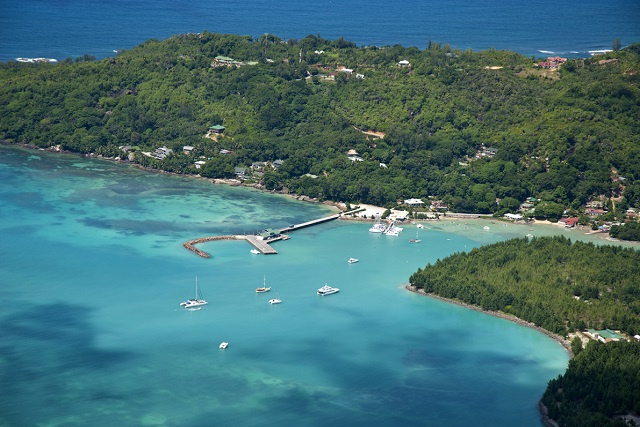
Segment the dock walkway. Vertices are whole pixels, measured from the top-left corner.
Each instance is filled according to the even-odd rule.
[[[334,220],[340,217],[343,214],[336,214],[330,216],[317,219],[302,223],[288,226],[279,230],[281,234],[282,233],[293,231],[303,228]]]
[[[222,240],[244,240],[248,242],[255,248],[263,254],[275,254],[279,253],[269,244],[275,241],[286,240],[290,238],[285,232],[293,231],[339,218],[341,214],[338,214],[327,217],[325,217],[280,229],[278,235],[267,239],[261,239],[254,235],[235,235],[213,236],[208,236],[194,239],[182,244],[185,248],[204,258],[212,257],[206,252],[194,247],[200,243]]]

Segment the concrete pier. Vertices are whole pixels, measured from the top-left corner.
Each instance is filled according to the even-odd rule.
[[[212,256],[194,246],[200,243],[221,240],[246,240],[255,248],[263,254],[277,254],[278,252],[268,244],[280,240],[288,240],[289,236],[284,233],[319,224],[339,218],[342,214],[336,214],[331,216],[321,218],[298,224],[291,225],[287,227],[279,229],[279,234],[266,239],[262,239],[255,235],[236,235],[214,236],[208,236],[194,239],[182,244],[185,248],[204,258],[209,258]]]

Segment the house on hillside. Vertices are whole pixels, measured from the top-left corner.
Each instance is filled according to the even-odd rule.
[[[588,329],[586,334],[593,339],[603,342],[603,343],[619,341],[625,340],[625,337],[621,335],[615,331],[608,329],[602,330]]]
[[[159,160],[162,160],[173,153],[173,150],[168,148],[165,146],[157,148],[153,153],[152,156],[153,157]]]
[[[208,136],[219,134],[223,134],[225,130],[225,127],[221,125],[213,125],[208,128]]]
[[[244,167],[235,167],[234,170],[235,175],[239,178],[242,179],[244,179],[246,175],[247,169]]]
[[[251,166],[251,169],[254,171],[263,172],[267,163],[265,162],[253,162]]]
[[[347,156],[350,161],[354,162],[358,161],[359,162],[363,161],[363,158],[359,156],[358,152],[356,150],[352,149],[351,149],[347,152]]]
[[[564,58],[556,56],[554,57],[548,57],[546,61],[539,62],[535,65],[541,68],[556,70],[557,69],[563,64],[567,61],[567,58]]]

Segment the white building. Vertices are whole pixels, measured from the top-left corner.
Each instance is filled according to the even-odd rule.
[[[424,202],[420,199],[413,198],[411,199],[404,200],[404,204],[410,206],[420,206],[424,204]]]

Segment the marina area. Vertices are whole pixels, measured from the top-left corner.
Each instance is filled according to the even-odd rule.
[[[212,236],[203,237],[191,240],[182,244],[185,248],[204,258],[211,258],[210,254],[195,247],[196,244],[214,241],[227,240],[244,240],[251,244],[259,253],[267,255],[279,253],[269,244],[276,241],[287,240],[291,237],[285,232],[291,232],[315,225],[320,224],[340,218],[342,214],[333,215],[312,220],[297,224],[293,224],[278,230],[272,229],[266,229],[261,233],[254,235],[234,235]]]

